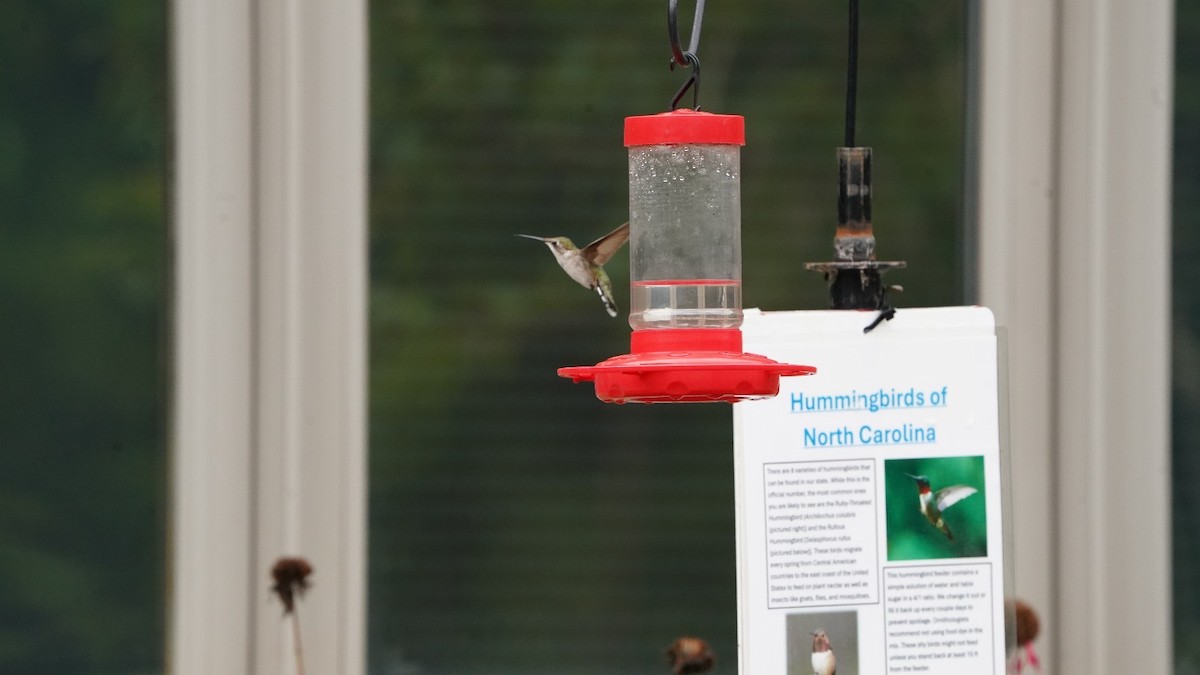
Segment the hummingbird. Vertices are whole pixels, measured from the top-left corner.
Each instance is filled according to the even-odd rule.
[[[811,661],[814,675],[836,675],[836,657],[826,632],[820,629],[810,634],[813,636]]]
[[[543,242],[548,246],[558,263],[569,277],[588,289],[596,291],[610,316],[615,318],[618,314],[618,308],[613,296],[610,278],[602,266],[629,240],[629,223],[627,222],[581,249],[577,248],[569,238],[561,236],[553,237],[541,237],[524,234],[518,236]]]
[[[949,540],[955,539],[942,516],[944,511],[961,500],[976,493],[977,489],[964,485],[957,485],[943,488],[934,493],[931,489],[931,485],[927,477],[922,475],[914,475],[905,473],[916,482],[918,489],[920,509],[922,514],[932,525],[945,534]]]

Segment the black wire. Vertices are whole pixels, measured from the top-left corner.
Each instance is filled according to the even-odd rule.
[[[700,38],[705,4],[705,0],[697,0],[694,12],[693,26],[690,38],[690,42],[688,51],[694,55],[698,54],[698,46]]]
[[[858,0],[849,0],[848,62],[847,67],[847,83],[845,129],[845,147],[855,147],[857,80],[858,62],[859,4]]]

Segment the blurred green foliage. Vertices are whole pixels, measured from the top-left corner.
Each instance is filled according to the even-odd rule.
[[[987,538],[986,489],[983,456],[967,456],[966,457],[901,459],[885,461],[885,482],[888,561],[922,560],[952,558],[983,557],[987,556]],[[941,489],[958,485],[973,487],[978,491],[946,509],[942,516],[954,539],[950,540],[921,514],[916,481],[908,475],[927,477],[934,495]]]
[[[559,366],[593,363],[628,350],[628,325],[608,318],[594,296],[566,278],[544,247],[513,234],[564,235],[586,243],[628,218],[627,154],[621,137],[624,116],[662,112],[684,76],[669,69],[663,2],[600,0],[589,3],[377,0],[371,3],[371,327],[370,665],[372,673],[664,673],[663,649],[680,634],[697,634],[713,642],[724,673],[736,669],[736,624],[731,416],[728,406],[615,406],[598,403],[589,388],[556,377]],[[845,0],[708,2],[701,45],[703,110],[746,115],[747,143],[742,155],[744,305],[775,309],[823,308],[827,303],[824,282],[802,263],[831,258],[837,180],[834,148],[842,142],[846,13]],[[906,285],[900,306],[961,303],[959,277],[964,144],[964,8],[958,1],[898,0],[864,3],[858,141],[875,148],[875,220],[881,258],[909,260],[911,268],[889,280]],[[608,266],[622,310],[628,310],[628,259],[623,251]],[[681,2],[685,39],[692,5]]]
[[[166,3],[125,0],[98,3],[63,0],[12,0],[0,4],[0,285],[0,605],[0,673],[160,673],[163,667],[166,456],[167,217],[164,198],[167,121]]]

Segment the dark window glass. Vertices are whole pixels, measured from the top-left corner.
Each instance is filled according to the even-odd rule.
[[[1173,450],[1173,561],[1175,644],[1178,674],[1200,673],[1200,495],[1195,488],[1200,482],[1200,356],[1200,275],[1200,230],[1197,215],[1200,211],[1200,44],[1200,4],[1193,2],[1177,2],[1175,120],[1174,131],[1173,278],[1172,370],[1173,376],[1172,446]]]
[[[664,3],[633,0],[504,3],[391,0],[371,3],[371,326],[370,661],[372,673],[663,673],[666,645],[683,633],[710,639],[726,673],[736,666],[736,618],[731,416],[729,406],[616,406],[599,403],[588,388],[556,377],[559,366],[589,364],[628,350],[628,258],[624,250],[608,265],[623,314],[610,320],[596,296],[567,279],[544,246],[512,235],[565,235],[584,245],[628,218],[627,157],[622,135],[624,116],[662,112],[684,76],[669,70]],[[768,2],[709,2],[703,34],[701,108],[746,116],[747,142],[742,155],[744,305],[772,309],[814,309],[826,306],[825,283],[802,264],[831,258],[837,178],[834,148],[842,143],[846,2]],[[864,2],[858,140],[875,148],[875,219],[880,257],[911,262],[890,280],[905,285],[901,307],[961,303],[957,264],[962,228],[966,22],[962,3]],[[688,33],[692,3],[683,2],[683,33]]]
[[[164,645],[166,342],[168,276],[164,190],[167,115],[165,3],[10,0],[0,4],[0,562],[0,673],[161,673]]]

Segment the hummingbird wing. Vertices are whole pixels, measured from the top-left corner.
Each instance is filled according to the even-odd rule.
[[[581,254],[584,259],[596,265],[603,265],[629,240],[629,223],[626,222],[611,232],[598,239],[582,249]]]
[[[934,498],[939,511],[943,511],[959,501],[976,493],[976,489],[972,487],[963,485],[957,485],[940,489],[935,494]]]

